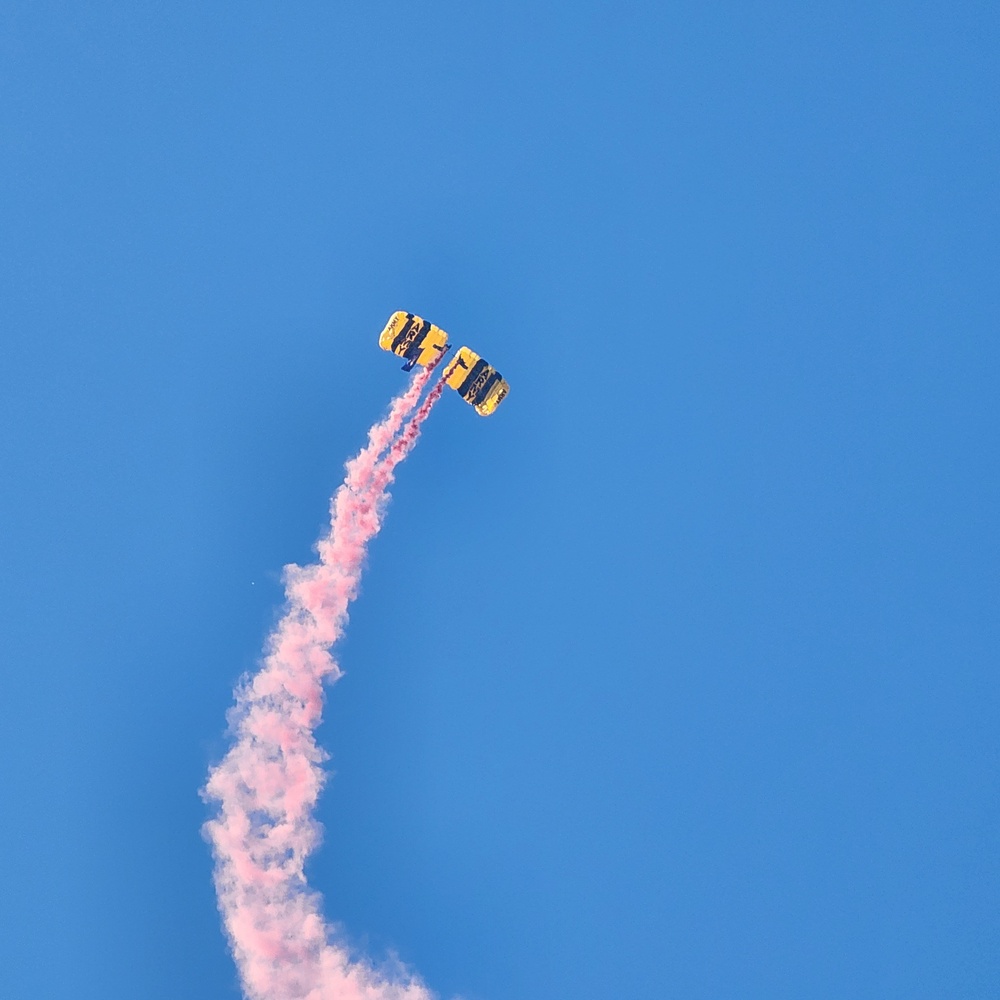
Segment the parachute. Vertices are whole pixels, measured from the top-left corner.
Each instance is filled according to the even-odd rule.
[[[416,364],[426,368],[434,365],[450,348],[447,335],[442,329],[412,313],[397,311],[390,318],[379,338],[380,347],[405,359],[403,370],[410,371]],[[509,392],[509,385],[494,368],[468,347],[462,346],[447,368],[442,381],[452,388],[482,416],[488,416],[493,413]]]
[[[446,377],[447,384],[454,389],[482,416],[488,416],[493,413],[509,392],[509,385],[496,370],[477,354],[467,347],[462,346],[449,368]]]
[[[447,335],[443,330],[413,314],[397,311],[390,318],[379,338],[379,346],[407,360],[402,369],[409,372],[416,364],[426,368],[436,359],[448,350]]]

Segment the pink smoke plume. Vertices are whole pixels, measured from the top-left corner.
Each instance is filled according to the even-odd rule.
[[[395,468],[415,444],[422,425],[444,388],[440,378],[404,428],[404,420],[414,409],[433,372],[428,368],[413,377],[407,389],[392,401],[388,415],[369,430],[367,446],[347,464],[345,480],[331,500],[331,530],[317,543],[318,563],[304,567],[290,565],[285,568],[287,611],[270,637],[261,670],[239,686],[230,719],[234,743],[222,762],[210,772],[204,796],[219,805],[218,815],[204,826],[215,857],[215,881],[220,909],[247,997],[251,1000],[432,1000],[433,995],[416,977],[404,971],[380,972],[363,960],[355,960],[323,921],[320,897],[305,884],[304,863],[319,841],[319,827],[312,814],[325,777],[321,763],[327,758],[313,736],[322,714],[325,683],[342,675],[329,650],[345,630],[349,603],[356,597],[367,545],[379,530]]]

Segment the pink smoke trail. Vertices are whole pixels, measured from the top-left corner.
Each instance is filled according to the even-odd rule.
[[[421,426],[440,397],[446,385],[446,372],[433,387],[422,404],[393,445],[385,459],[380,464],[374,475],[374,483],[384,489],[391,481],[393,470],[398,463],[403,460],[415,444],[421,433]]]
[[[356,457],[347,464],[347,474],[344,484],[356,490],[370,480],[379,457],[399,431],[405,418],[414,408],[431,376],[435,364],[414,375],[408,388],[393,400],[386,418],[372,426],[368,433],[368,444]]]
[[[367,446],[346,466],[346,478],[331,502],[331,529],[316,545],[320,561],[307,567],[285,567],[287,611],[269,638],[261,671],[241,684],[229,719],[235,742],[221,763],[210,772],[204,795],[219,805],[219,814],[204,826],[215,857],[215,881],[221,914],[249,1000],[434,1000],[420,980],[404,970],[382,973],[363,960],[354,960],[323,922],[320,897],[306,885],[303,868],[321,833],[312,813],[324,780],[321,763],[327,758],[313,736],[322,714],[325,679],[336,681],[342,673],[329,652],[346,626],[348,605],[356,596],[368,542],[378,533],[395,468],[415,445],[422,424],[445,387],[440,379],[400,433],[432,374],[429,369],[414,376],[408,388],[392,402],[388,415],[369,430]]]

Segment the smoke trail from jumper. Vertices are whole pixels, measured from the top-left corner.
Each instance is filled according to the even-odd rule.
[[[345,479],[331,502],[331,529],[316,545],[320,561],[304,568],[289,564],[285,570],[287,611],[268,640],[266,656],[258,673],[240,683],[230,721],[234,743],[223,761],[210,772],[204,796],[219,805],[218,815],[204,826],[215,857],[215,880],[220,910],[247,997],[251,1000],[432,1000],[433,994],[414,976],[402,970],[378,971],[364,960],[355,960],[324,923],[319,895],[307,887],[302,867],[319,840],[319,827],[312,814],[324,779],[322,763],[327,757],[313,736],[321,717],[325,680],[335,681],[342,673],[329,651],[346,627],[348,606],[356,596],[368,542],[378,533],[395,469],[417,441],[421,426],[445,387],[440,378],[404,428],[404,420],[413,411],[432,373],[429,369],[415,375],[407,389],[392,402],[388,415],[369,430],[367,446],[347,464]]]

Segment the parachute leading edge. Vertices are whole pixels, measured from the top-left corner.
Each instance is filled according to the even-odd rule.
[[[447,334],[437,326],[413,314],[397,311],[390,318],[379,338],[379,346],[407,360],[402,369],[409,372],[416,364],[426,368],[448,349]]]
[[[481,416],[491,415],[509,392],[509,385],[494,368],[469,348],[463,346],[449,367],[446,377],[447,384],[458,392]]]

